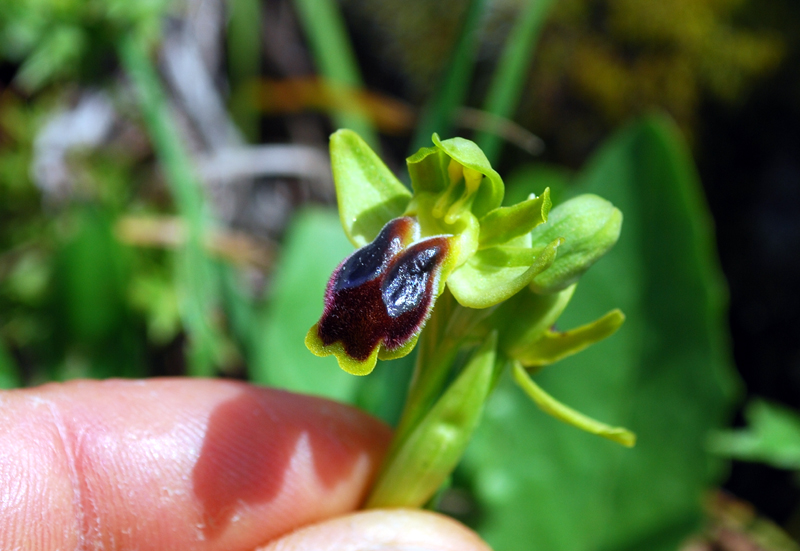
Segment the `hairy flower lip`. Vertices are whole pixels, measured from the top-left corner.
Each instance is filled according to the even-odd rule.
[[[443,279],[452,270],[453,256],[452,235],[442,235],[411,241],[419,236],[419,225],[415,218],[401,217],[388,222],[374,240],[349,256],[334,270],[326,289],[324,310],[319,322],[309,330],[305,343],[313,353],[322,356],[334,354],[345,371],[360,375],[370,373],[378,358],[386,359],[405,355],[412,349],[421,330],[428,318],[435,300],[442,291]]]

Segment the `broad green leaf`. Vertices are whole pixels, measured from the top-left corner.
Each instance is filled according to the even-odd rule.
[[[532,289],[537,292],[546,293],[560,291],[571,285],[615,244],[619,236],[622,224],[622,213],[606,200],[591,194],[585,194],[569,200],[559,205],[551,211],[547,222],[534,228],[531,234],[533,247],[542,247],[554,239],[561,238],[565,240],[563,247],[559,249],[558,257],[552,266],[534,278]]]
[[[318,321],[323,309],[324,292],[328,280],[335,267],[354,250],[343,234],[337,216],[333,211],[308,209],[299,213],[291,224],[275,276],[272,298],[268,309],[262,315],[256,326],[253,341],[256,345],[250,362],[251,378],[254,382],[298,392],[323,396],[352,404],[355,399],[362,379],[348,374],[341,370],[333,356],[322,358],[312,355],[305,346],[304,341],[309,328]]]
[[[486,177],[481,184],[478,190],[472,206],[472,211],[475,216],[480,218],[501,205],[504,192],[504,185],[501,177],[492,167],[482,150],[472,141],[457,137],[441,141],[438,135],[434,133],[433,142],[451,158],[463,166],[478,172]]]
[[[549,212],[552,205],[549,196],[549,189],[545,189],[541,196],[529,198],[515,205],[508,207],[500,207],[491,211],[480,220],[480,227],[479,248],[483,249],[503,244],[515,238],[529,233],[532,229],[546,221]]]
[[[484,308],[495,305],[510,298],[529,284],[532,279],[552,265],[557,256],[557,251],[562,241],[557,239],[542,248],[496,247],[479,251],[449,277],[447,284],[454,297],[461,305],[471,308]]]
[[[618,330],[626,317],[617,309],[590,323],[577,328],[562,332],[547,329],[540,338],[532,342],[522,343],[506,352],[513,358],[527,368],[536,368],[551,364],[584,350],[585,348],[610,336]]]
[[[388,221],[402,215],[411,197],[411,193],[392,173],[361,137],[353,131],[344,129],[336,132],[330,137],[330,149],[332,170],[336,188],[340,220],[347,236],[356,247],[361,247],[372,241]]]
[[[62,336],[52,349],[42,352],[54,355],[55,369],[51,376],[59,380],[81,377],[105,378],[115,376],[135,377],[144,375],[144,352],[131,321],[126,296],[130,279],[130,258],[126,249],[115,239],[109,214],[96,207],[83,206],[70,213],[70,231],[66,232],[54,258],[52,293],[53,321]]]
[[[470,439],[483,411],[483,405],[491,388],[496,365],[497,334],[493,331],[473,355],[463,371],[404,441],[383,471],[367,502],[367,507],[420,507],[428,501],[449,475],[459,460]]]
[[[747,405],[745,414],[748,424],[747,428],[739,430],[723,431],[714,434],[710,442],[711,449],[718,454],[740,460],[762,462],[782,469],[800,469],[800,414],[787,408],[761,400],[757,400]]]
[[[639,438],[635,448],[627,450],[570,428],[542,414],[505,376],[487,404],[485,415],[463,464],[483,515],[477,529],[497,551],[570,551],[647,549],[653,551],[674,550],[700,522],[702,495],[718,479],[720,463],[712,461],[705,449],[709,431],[723,425],[731,402],[735,379],[727,352],[724,284],[716,263],[710,220],[691,159],[674,125],[662,117],[648,117],[613,136],[594,157],[579,178],[579,192],[594,193],[606,198],[625,214],[625,224],[617,245],[585,274],[559,324],[576,327],[618,306],[627,316],[625,326],[613,336],[537,375],[537,382],[564,403],[592,417],[633,430]]]

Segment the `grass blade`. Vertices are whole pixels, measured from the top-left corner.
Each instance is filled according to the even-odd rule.
[[[146,129],[165,173],[166,179],[178,211],[186,221],[188,232],[186,246],[176,255],[176,282],[182,287],[184,299],[181,304],[182,318],[189,336],[190,347],[188,357],[190,375],[212,376],[214,366],[221,354],[222,338],[212,321],[212,309],[216,300],[217,273],[212,262],[206,255],[202,246],[202,238],[206,224],[210,218],[205,208],[200,184],[193,171],[190,159],[183,147],[181,136],[173,123],[164,92],[157,74],[143,46],[130,33],[120,36],[118,47],[121,61],[134,86]]]
[[[474,67],[475,52],[479,43],[478,31],[481,18],[486,4],[486,0],[471,0],[466,13],[460,35],[455,45],[442,82],[424,110],[412,143],[411,153],[424,146],[430,146],[431,135],[436,132],[445,137],[450,137],[455,110],[462,106],[466,97]]]
[[[484,111],[492,115],[506,119],[511,117],[518,103],[534,51],[534,46],[554,0],[537,0],[528,2],[510,36],[501,57],[484,104]],[[502,143],[500,137],[493,133],[482,132],[477,137],[476,141],[491,162],[496,162]]]
[[[362,80],[354,52],[348,38],[346,27],[337,5],[333,0],[295,0],[295,6],[309,42],[319,72],[333,85],[339,84],[347,88],[362,87]],[[356,132],[375,149],[378,147],[378,139],[373,126],[365,115],[348,110],[340,112],[334,116],[334,124],[339,128],[348,128]],[[352,101],[352,96],[344,91],[341,99],[342,103]]]

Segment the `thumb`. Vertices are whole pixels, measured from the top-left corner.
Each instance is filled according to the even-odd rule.
[[[362,551],[366,549],[378,549],[385,551],[492,551],[473,531],[448,517],[427,511],[404,509],[387,510],[369,510],[338,517],[299,529],[273,542],[257,551]]]

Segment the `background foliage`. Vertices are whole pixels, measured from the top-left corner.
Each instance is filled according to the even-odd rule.
[[[620,334],[543,372],[542,386],[595,417],[634,428],[641,440],[632,452],[558,424],[536,411],[508,381],[502,381],[487,408],[482,427],[438,507],[474,526],[499,551],[530,549],[734,549],[745,541],[771,550],[798,548],[776,525],[800,536],[800,500],[795,482],[800,402],[797,275],[800,217],[798,8],[789,0],[722,0],[651,2],[620,0],[472,1],[252,0],[166,2],[1,0],[0,16],[0,386],[7,388],[79,377],[207,375],[236,377],[353,403],[392,423],[398,415],[413,357],[379,366],[371,378],[354,378],[304,350],[303,337],[320,312],[325,279],[350,249],[335,215],[325,149],[328,132],[342,125],[359,130],[402,178],[403,156],[429,140],[431,132],[472,137],[486,149],[515,200],[551,186],[555,203],[586,190],[608,198],[625,213],[622,237],[614,251],[587,274],[562,322],[577,326],[617,306],[629,316]],[[744,416],[735,409],[756,395],[778,401],[790,408],[755,402]],[[737,500],[750,501],[772,521],[759,519]],[[718,255],[732,291],[730,315]],[[725,455],[775,466],[737,462],[728,468]],[[735,500],[714,492],[721,485],[734,492]]]

